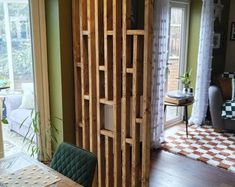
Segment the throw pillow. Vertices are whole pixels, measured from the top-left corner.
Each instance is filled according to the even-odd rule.
[[[217,86],[220,88],[222,95],[224,101],[229,100],[233,99],[232,98],[232,82],[230,78],[219,78],[217,81]]]
[[[23,94],[22,98],[22,102],[19,108],[24,109],[34,109],[34,95],[32,93],[28,92],[27,92]]]
[[[23,93],[22,98],[22,102],[19,108],[24,109],[34,109],[35,105],[34,107],[34,93],[33,84],[31,83],[25,83],[23,84],[22,85]]]

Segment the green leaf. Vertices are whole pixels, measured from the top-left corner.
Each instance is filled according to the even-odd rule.
[[[7,118],[3,118],[2,121],[3,124],[8,124],[8,122]]]

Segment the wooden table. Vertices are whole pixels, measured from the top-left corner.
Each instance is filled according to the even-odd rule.
[[[32,165],[35,165],[48,172],[48,171],[53,173],[54,175],[58,176],[61,180],[55,184],[54,184],[50,186],[63,187],[81,187],[83,186],[76,183],[70,179],[52,169],[36,160],[33,159],[27,156],[23,153],[19,153],[12,156],[6,158],[0,159],[0,175],[3,175],[14,172],[21,169],[25,168]]]
[[[186,135],[188,138],[188,106],[192,105],[194,102],[194,100],[192,100],[181,104],[177,104],[171,103],[165,101],[164,104],[164,112],[166,111],[166,107],[168,106],[175,107],[184,107],[184,118],[186,126]]]

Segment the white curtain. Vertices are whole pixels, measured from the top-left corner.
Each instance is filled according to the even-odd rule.
[[[160,144],[163,140],[164,124],[164,98],[166,71],[166,66],[168,58],[168,46],[169,30],[170,8],[170,0],[154,0],[154,23],[153,46],[153,65],[152,76],[153,74],[152,81],[152,117],[151,121],[152,143],[151,141],[152,148],[159,148]]]
[[[189,121],[190,124],[194,124],[198,126],[200,126],[204,121],[206,116],[208,105],[208,91],[211,79],[211,74],[212,56],[213,48],[214,26],[214,0],[203,0],[203,3],[201,19],[200,35],[199,48],[198,60],[197,71],[196,85],[195,96],[195,102],[193,106],[192,115]]]

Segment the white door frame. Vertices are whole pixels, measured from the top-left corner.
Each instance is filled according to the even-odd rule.
[[[184,73],[186,71],[187,67],[187,63],[188,47],[189,26],[190,8],[190,1],[188,0],[172,0],[170,6],[170,8],[175,7],[183,8],[185,10],[184,21],[184,28],[182,33],[181,34],[181,44],[186,44],[181,46],[180,57],[179,61],[184,63],[180,67],[180,74]],[[169,128],[169,127],[173,126],[183,120],[183,111],[180,107],[179,109],[181,114],[179,117],[172,120],[166,121],[165,126],[165,128]],[[180,88],[182,88],[182,84],[180,82]],[[169,39],[170,41],[170,38]]]
[[[30,4],[31,20],[31,27],[32,37],[33,53],[35,85],[35,89],[37,104],[36,110],[40,113],[40,135],[38,143],[40,147],[47,150],[47,156],[51,154],[51,142],[49,138],[48,139],[44,136],[48,136],[50,129],[50,110],[49,91],[48,72],[47,49],[46,25],[45,6],[45,0],[29,0]],[[49,142],[45,142],[46,138]],[[44,155],[40,155],[41,157],[46,156]]]

